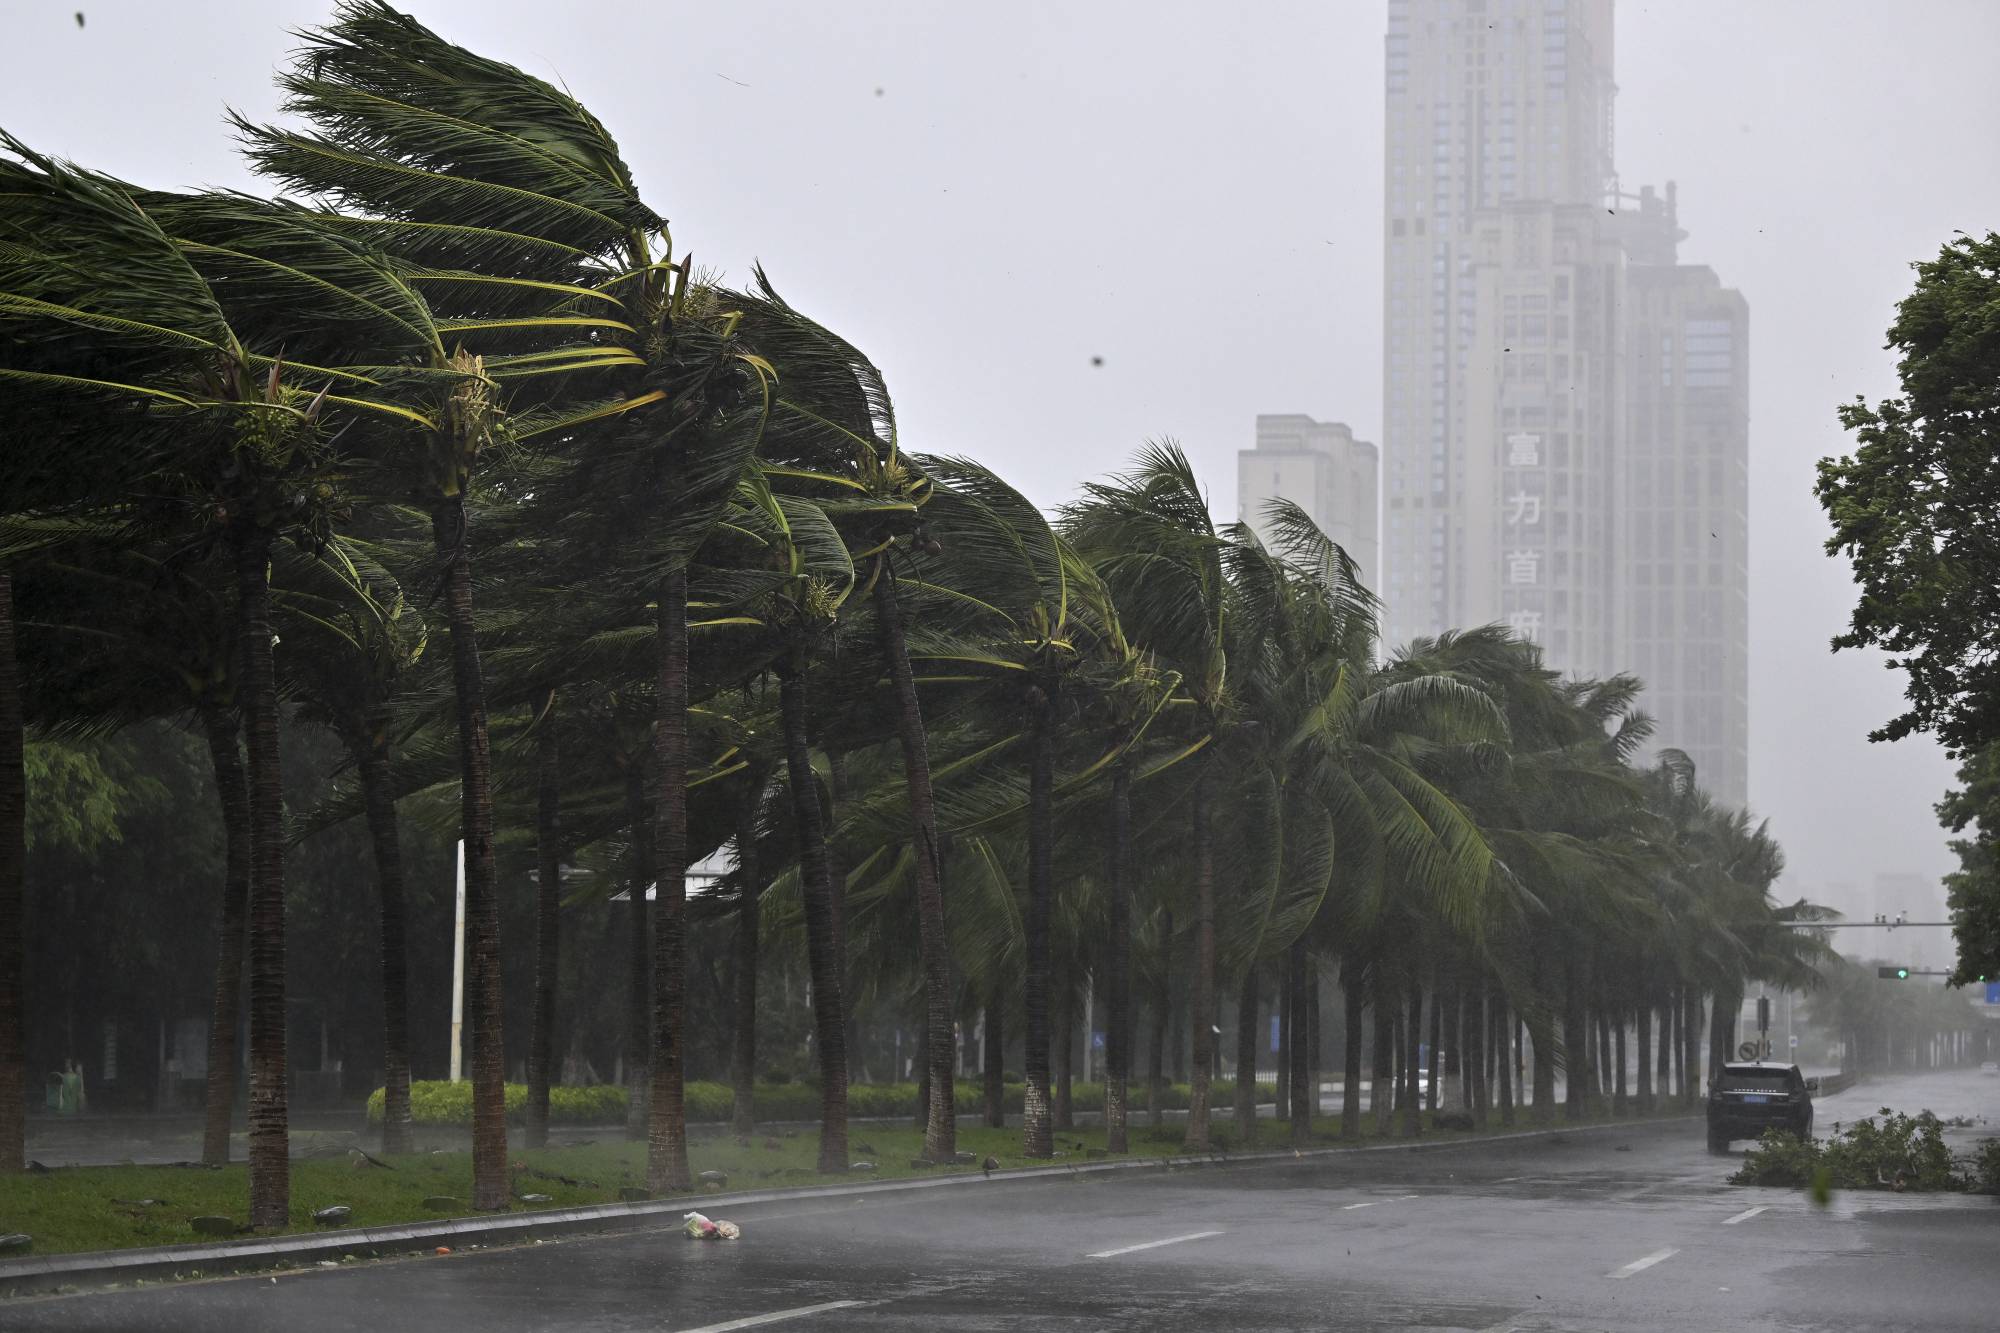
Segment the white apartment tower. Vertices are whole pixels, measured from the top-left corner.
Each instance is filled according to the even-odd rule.
[[[1384,623],[1389,643],[1498,621],[1539,642],[1555,669],[1594,677],[1632,670],[1648,683],[1644,705],[1662,720],[1658,743],[1689,750],[1707,787],[1730,801],[1744,799],[1747,668],[1747,516],[1742,476],[1747,446],[1747,308],[1707,270],[1678,264],[1671,198],[1621,196],[1614,168],[1612,0],[1389,0],[1386,57],[1384,372]],[[1658,580],[1671,559],[1673,594],[1663,599]],[[1679,376],[1661,384],[1663,356]]]
[[[1265,507],[1272,498],[1282,497],[1298,505],[1354,559],[1364,584],[1374,590],[1379,580],[1378,503],[1378,457],[1375,445],[1355,438],[1346,423],[1323,423],[1303,414],[1258,415],[1254,449],[1239,451],[1238,488],[1239,518],[1269,544],[1271,539],[1265,520]]]

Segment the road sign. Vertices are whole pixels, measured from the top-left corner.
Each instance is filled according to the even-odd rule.
[[[2000,981],[1987,981],[1985,989],[1985,1003],[1992,1005],[2000,1005]]]
[[[1789,1049],[1796,1050],[1799,1044],[1799,1040],[1798,1035],[1794,1034],[1789,1037]]]

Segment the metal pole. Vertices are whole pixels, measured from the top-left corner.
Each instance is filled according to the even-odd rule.
[[[453,967],[449,1072],[451,1082],[461,1081],[462,1066],[464,954],[466,919],[466,889],[464,843],[459,840],[457,846],[456,875],[456,902],[453,941]]]

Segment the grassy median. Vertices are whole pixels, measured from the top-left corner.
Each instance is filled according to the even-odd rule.
[[[38,1255],[214,1241],[191,1226],[193,1217],[218,1216],[242,1222],[247,1214],[247,1168],[239,1163],[225,1168],[124,1166],[67,1167],[0,1177],[0,1233],[27,1233]],[[922,1135],[912,1128],[858,1125],[850,1132],[850,1159],[873,1166],[836,1180],[816,1172],[817,1131],[802,1128],[754,1136],[746,1145],[721,1131],[696,1134],[690,1141],[691,1169],[726,1173],[728,1183],[686,1196],[692,1209],[704,1194],[774,1188],[837,1187],[851,1181],[974,1172],[989,1155],[1003,1168],[1050,1165],[1021,1154],[1021,1130],[961,1127],[956,1140],[974,1164],[922,1167],[911,1164],[923,1151]],[[404,1224],[472,1214],[470,1153],[439,1152],[382,1158],[380,1166],[346,1155],[293,1161],[290,1232],[314,1232],[313,1212],[340,1204],[351,1211],[338,1228]],[[511,1151],[515,1213],[619,1202],[645,1183],[645,1144],[620,1141]],[[1215,1149],[1222,1153],[1289,1148],[1288,1125],[1262,1120],[1256,1142],[1240,1142],[1226,1112],[1214,1125]],[[1183,1124],[1132,1130],[1132,1157],[1176,1156],[1182,1152]],[[1057,1165],[1086,1162],[1105,1142],[1101,1127],[1057,1132]],[[1372,1141],[1372,1129],[1359,1140],[1341,1140],[1337,1116],[1314,1122],[1314,1147]],[[1485,1134],[1542,1127],[1557,1132],[1577,1122],[1501,1127],[1496,1116]],[[1475,1137],[1470,1130],[1431,1128],[1423,1138],[1431,1141]]]

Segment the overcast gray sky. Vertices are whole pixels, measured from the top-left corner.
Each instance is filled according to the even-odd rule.
[[[1234,515],[1234,460],[1259,412],[1305,411],[1379,440],[1384,0],[1265,3],[664,3],[611,7],[512,0],[412,0],[406,7],[452,38],[565,83],[610,125],[683,251],[738,277],[760,259],[789,298],[848,334],[884,367],[911,447],[977,454],[1046,506],[1153,435],[1180,438],[1207,474],[1218,514]],[[1990,132],[2000,120],[2000,7],[1989,0],[1619,0],[1617,157],[1626,187],[1678,180],[1687,262],[1707,262],[1749,298],[1752,328],[1751,797],[1787,847],[1789,895],[1892,870],[1940,874],[1951,862],[1930,812],[1951,768],[1927,741],[1870,746],[1864,733],[1897,709],[1901,683],[1874,658],[1826,652],[1852,601],[1846,569],[1819,552],[1825,526],[1810,491],[1814,459],[1845,447],[1832,414],[1838,400],[1894,388],[1882,332],[1917,260],[1953,233],[2000,227],[2000,178]],[[86,0],[81,30],[73,5],[10,1],[0,7],[0,123],[35,146],[152,185],[253,187],[221,129],[223,104],[268,117],[288,29],[324,19],[330,3]]]

